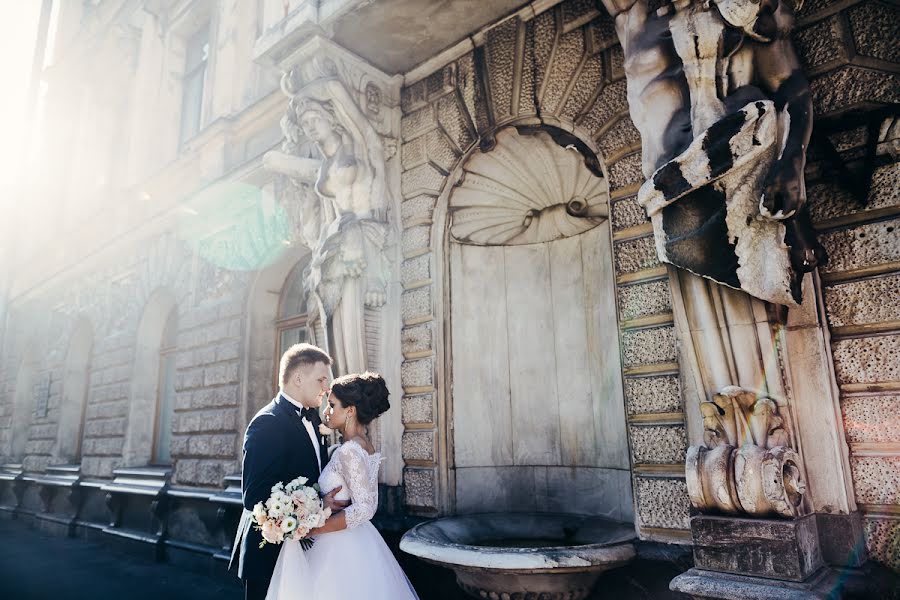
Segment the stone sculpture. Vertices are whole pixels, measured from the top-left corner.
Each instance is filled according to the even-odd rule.
[[[810,225],[803,176],[812,119],[809,88],[789,39],[795,16],[790,0],[677,0],[671,4],[646,0],[602,0],[614,19],[623,50],[630,114],[642,138],[644,182],[637,199],[652,219],[658,256],[666,262],[772,302],[791,305],[800,302],[801,276],[826,259]]]
[[[343,370],[356,371],[368,368],[366,357],[365,308],[380,308],[385,302],[389,263],[384,251],[388,236],[386,216],[385,154],[382,139],[361,112],[341,81],[334,77],[317,79],[298,90],[293,73],[287,73],[282,80],[282,90],[291,97],[287,113],[281,122],[285,138],[281,151],[271,151],[263,157],[266,168],[286,176],[300,206],[299,217],[302,240],[312,251],[312,260],[305,287],[321,308],[328,333],[328,346]],[[302,150],[303,142],[313,142],[320,156],[306,156]]]
[[[799,456],[789,445],[789,439],[776,405],[771,399],[757,396],[755,392],[730,385],[715,395],[713,401],[701,403],[700,410],[703,416],[705,446],[693,446],[688,449],[686,464],[686,480],[689,496],[693,507],[704,513],[747,514],[755,516],[779,516],[792,518],[798,516],[805,485],[801,472]]]

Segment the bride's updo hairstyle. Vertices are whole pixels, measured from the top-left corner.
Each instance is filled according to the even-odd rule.
[[[391,407],[388,401],[389,392],[386,384],[381,375],[371,372],[365,372],[360,374],[350,374],[342,376],[334,380],[331,385],[331,391],[340,402],[345,409],[351,406],[356,408],[357,418],[360,424],[367,425]]]

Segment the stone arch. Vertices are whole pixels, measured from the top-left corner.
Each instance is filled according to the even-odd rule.
[[[160,381],[159,375],[160,365],[160,349],[163,342],[166,326],[173,311],[177,310],[175,295],[166,287],[152,293],[145,305],[137,330],[131,386],[127,427],[123,451],[123,461],[126,466],[145,466],[151,462],[153,452]]]
[[[403,267],[403,382],[406,405],[404,443],[406,505],[411,512],[427,515],[452,511],[448,491],[454,487],[452,439],[445,433],[453,411],[446,401],[450,357],[446,356],[445,293],[448,275],[444,271],[447,189],[458,180],[460,165],[470,153],[491,150],[497,132],[508,126],[563,132],[556,140],[580,151],[589,167],[599,168],[609,180],[613,273],[616,285],[615,308],[620,349],[637,530],[659,539],[684,539],[689,509],[683,475],[685,433],[668,274],[656,257],[652,228],[634,198],[642,181],[640,137],[629,117],[623,59],[612,18],[595,3],[567,0],[548,8],[532,8],[488,27],[472,37],[475,48],[407,85],[402,95],[404,145],[402,156]],[[671,499],[660,510],[659,497]]]
[[[242,396],[241,425],[245,426],[257,411],[272,399],[277,389],[277,383],[273,375],[275,364],[279,357],[275,357],[276,339],[276,331],[275,322],[277,318],[282,289],[287,278],[298,263],[308,256],[308,250],[302,247],[297,247],[266,268],[257,272],[250,287],[246,303],[245,340],[245,355],[248,359],[244,362],[242,377]]]
[[[9,431],[9,446],[8,455],[13,461],[21,462],[25,455],[27,443],[29,439],[34,412],[34,385],[40,369],[40,357],[36,344],[31,344],[26,350],[21,361],[17,372],[12,407],[12,416]]]
[[[61,403],[57,439],[56,459],[67,464],[77,464],[80,460],[86,407],[89,389],[90,369],[94,337],[94,332],[90,321],[83,317],[77,320],[72,331],[65,357]]]

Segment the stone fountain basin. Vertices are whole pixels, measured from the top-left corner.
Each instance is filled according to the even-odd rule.
[[[415,526],[403,536],[400,545],[401,550],[433,564],[453,569],[460,587],[474,597],[510,600],[537,598],[552,600],[580,600],[587,597],[602,572],[625,564],[635,557],[633,526],[597,517],[551,513],[483,513],[439,519]]]

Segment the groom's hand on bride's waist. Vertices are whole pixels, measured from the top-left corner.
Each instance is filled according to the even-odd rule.
[[[342,486],[338,486],[323,497],[324,506],[328,508],[333,512],[337,512],[343,510],[351,504],[350,500],[344,501],[335,499],[336,494],[342,489]]]

